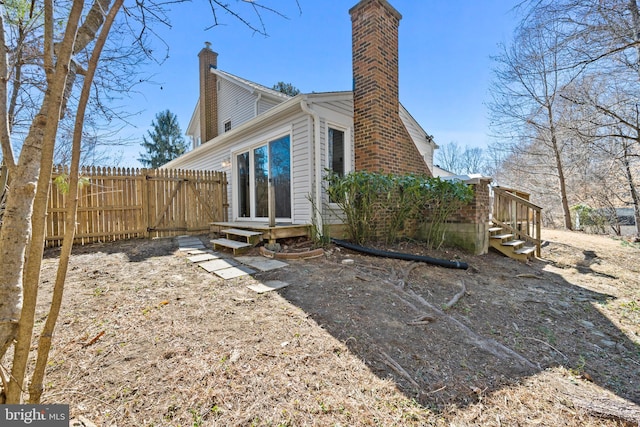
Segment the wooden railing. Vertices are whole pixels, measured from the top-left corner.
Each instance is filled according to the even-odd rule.
[[[507,232],[513,234],[518,239],[535,244],[536,249],[536,256],[541,257],[541,214],[542,208],[534,204],[527,200],[499,187],[494,187],[493,219],[494,225],[502,228]]]

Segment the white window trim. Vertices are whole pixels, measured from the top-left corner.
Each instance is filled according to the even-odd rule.
[[[346,126],[330,122],[326,122],[325,131],[325,168],[330,169],[328,162],[329,158],[329,129],[332,128],[332,129],[344,132],[344,164],[345,168],[344,173],[345,175],[352,171],[351,146],[351,128]]]
[[[325,143],[325,164],[323,169],[330,169],[329,160],[329,130],[330,128],[344,132],[344,166],[345,168],[344,173],[345,175],[351,172],[353,163],[352,158],[352,150],[351,127],[327,121],[325,123],[325,137],[324,135]],[[337,206],[337,203],[329,202],[329,204],[334,210]],[[326,200],[328,200],[328,194]]]
[[[273,131],[250,140],[243,144],[236,147],[231,151],[232,189],[233,217],[235,221],[264,221],[265,217],[256,217],[254,212],[255,208],[255,179],[250,179],[250,202],[253,214],[249,217],[239,217],[239,211],[238,188],[237,157],[240,153],[249,152],[250,163],[250,169],[254,164],[253,155],[253,150],[270,142],[284,137],[289,135],[290,147],[290,170],[291,196],[291,218],[276,218],[276,221],[292,221],[294,216],[293,169],[293,130],[291,125],[281,127]]]

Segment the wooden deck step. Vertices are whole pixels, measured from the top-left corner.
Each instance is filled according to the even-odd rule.
[[[241,229],[233,228],[228,229],[220,230],[220,233],[224,233],[228,238],[231,236],[237,236],[245,238],[247,243],[251,244],[253,246],[257,245],[262,239],[262,232],[253,231]]]
[[[504,228],[500,227],[492,227],[487,230],[491,233],[500,231]]]
[[[514,247],[522,245],[527,242],[520,240],[511,240],[502,243],[503,246],[512,246]]]
[[[230,229],[225,229],[220,231],[223,233],[228,234],[232,234],[245,237],[250,237],[263,235],[261,234],[263,233],[254,231],[240,229],[232,228]]]
[[[528,255],[532,253],[536,250],[536,247],[534,246],[527,246],[529,247],[525,247],[515,250],[514,253],[520,255]]]
[[[223,247],[228,248],[233,250],[234,255],[241,254],[254,246],[249,243],[246,243],[234,240],[222,238],[217,239],[212,239],[211,242],[215,250],[219,247]]]
[[[489,236],[493,239],[506,239],[514,237],[514,235],[512,234],[503,234],[499,235],[495,235]]]

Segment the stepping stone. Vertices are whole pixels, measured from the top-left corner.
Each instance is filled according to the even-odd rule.
[[[238,266],[236,267],[226,268],[213,271],[213,273],[220,277],[224,279],[229,279],[243,276],[255,273],[255,271],[245,266]]]
[[[196,249],[186,252],[190,255],[197,255],[209,253],[205,250]]]
[[[195,250],[201,250],[205,249],[205,246],[201,244],[199,245],[192,245],[183,247],[179,247],[179,251],[183,252],[187,252]]]
[[[268,259],[263,257],[241,256],[243,257],[236,257],[235,259],[245,264],[255,268],[261,271],[268,271],[288,266],[288,264],[284,262],[272,259]]]
[[[215,260],[207,261],[199,264],[197,264],[208,272],[216,272],[214,271],[237,266],[237,262],[227,259],[217,259]]]
[[[268,281],[254,285],[249,285],[248,288],[260,294],[263,293],[283,288],[290,284],[282,281],[275,280],[273,281]]]
[[[180,244],[187,244],[198,243],[202,243],[200,239],[191,237],[192,238],[179,238],[175,240]]]
[[[194,263],[198,263],[215,259],[219,259],[219,257],[209,253],[201,253],[203,254],[198,254],[194,256],[191,256],[187,258],[190,261]]]

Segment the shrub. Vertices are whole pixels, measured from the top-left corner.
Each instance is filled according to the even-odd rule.
[[[439,248],[444,240],[445,225],[451,215],[473,199],[473,188],[459,181],[445,181],[440,179],[409,174],[400,176],[359,171],[340,176],[329,172],[325,178],[330,201],[337,204],[340,209],[351,240],[358,244],[362,244],[374,238],[383,236],[387,244],[396,241],[407,227],[408,221],[413,221],[417,226],[426,225],[427,234],[426,243],[431,247]]]

